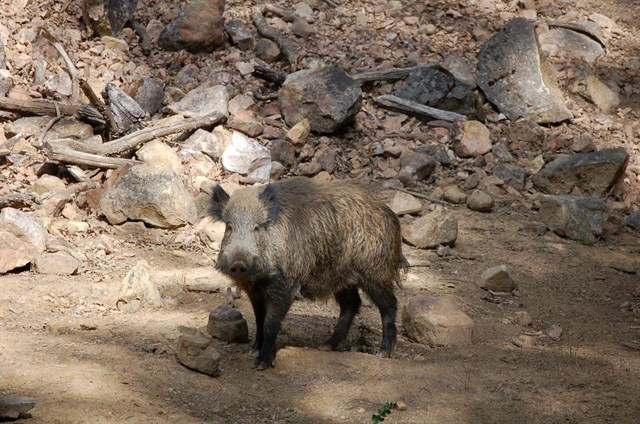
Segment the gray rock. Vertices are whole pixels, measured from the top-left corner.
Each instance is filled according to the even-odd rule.
[[[474,325],[473,320],[463,312],[459,310],[451,299],[428,296],[421,296],[410,301],[403,310],[402,317],[403,325],[409,338],[419,343],[423,343],[431,346],[452,347],[467,346],[471,344]]]
[[[203,117],[215,113],[219,113],[226,116],[228,113],[228,95],[226,87],[219,85],[211,87],[200,87],[190,91],[179,101],[166,106],[168,110],[175,114],[180,114],[186,117]]]
[[[175,20],[167,25],[160,34],[158,41],[159,48],[170,51],[185,49],[193,53],[202,52],[209,52],[223,45],[225,41],[223,12],[225,0],[190,0],[184,4],[183,10]]]
[[[250,111],[242,111],[229,116],[226,125],[231,128],[241,132],[251,137],[256,137],[263,133],[264,127],[258,120],[254,112]]]
[[[215,349],[212,343],[212,339],[199,334],[184,334],[178,337],[178,343],[176,353],[178,361],[183,365],[189,368],[211,376],[218,376],[220,372],[219,367],[220,359],[220,355]]]
[[[540,58],[533,23],[521,18],[516,18],[507,23],[501,31],[490,38],[483,46],[479,54],[477,72],[478,85],[490,101],[510,119],[527,118],[539,123],[552,123],[559,122],[572,118],[572,115],[564,103],[562,94],[558,87],[554,69]]]
[[[475,76],[471,67],[463,57],[457,54],[445,54],[444,61],[442,66],[454,76],[456,80],[465,84],[473,90],[477,85]]]
[[[273,180],[277,180],[283,176],[287,173],[287,169],[284,165],[279,162],[275,161],[271,161],[271,168],[270,179]]]
[[[0,396],[0,419],[8,419],[12,420],[20,418],[21,414],[25,414],[36,405],[36,400],[30,397],[18,396]]]
[[[454,246],[457,237],[458,229],[457,219],[451,214],[442,209],[437,209],[436,211],[415,220],[410,225],[402,227],[402,238],[410,245],[423,249],[434,249],[441,245]]]
[[[338,150],[337,148],[327,148],[318,158],[318,162],[322,166],[323,170],[329,173],[333,173],[335,169]]]
[[[252,107],[255,103],[253,97],[245,94],[238,94],[232,98],[229,102],[228,110],[230,114],[235,114],[241,111],[247,110]]]
[[[468,197],[466,193],[456,186],[449,186],[444,189],[443,199],[451,203],[458,204],[464,204]]]
[[[441,165],[446,166],[452,166],[452,161],[448,154],[447,149],[444,145],[440,144],[432,144],[430,145],[420,146],[413,149],[415,152],[428,154],[436,159]]]
[[[165,169],[148,164],[141,164],[133,167],[115,181],[113,185],[105,190],[100,199],[100,209],[110,223],[114,225],[121,224],[127,220],[136,220],[143,221],[151,225],[164,228],[173,228],[195,222],[197,214],[193,196],[188,192],[179,176],[170,169]]]
[[[332,133],[350,123],[362,106],[362,92],[359,85],[341,69],[332,66],[313,70],[303,70],[290,74],[278,93],[279,100],[284,119],[291,127],[305,118],[309,120],[312,131],[323,133]]]
[[[413,214],[418,213],[422,211],[422,205],[420,200],[410,194],[402,192],[396,192],[396,193],[388,205],[392,211],[398,215]]]
[[[230,20],[224,23],[224,28],[229,36],[233,45],[237,46],[240,50],[247,51],[253,49],[255,45],[255,39],[251,33],[244,25],[241,21],[237,20]]]
[[[232,135],[231,139],[222,156],[222,164],[226,171],[249,175],[253,171],[257,178],[268,179],[271,171],[271,154],[268,149],[255,140],[246,136],[240,132],[234,131]]]
[[[467,207],[472,210],[483,212],[490,212],[494,205],[494,200],[492,196],[485,192],[479,189],[475,189],[469,197],[468,195],[467,202]]]
[[[517,190],[523,190],[525,185],[526,173],[525,169],[519,166],[511,164],[499,164],[494,167],[492,171],[493,175],[498,177],[502,179],[505,184],[509,185]]]
[[[70,275],[76,274],[83,263],[75,257],[66,252],[56,252],[54,253],[44,253],[36,257],[33,262],[34,268],[37,273],[41,274]]]
[[[640,231],[640,210],[637,210],[633,212],[626,218],[626,225],[631,228],[635,230]]]
[[[479,283],[478,283],[481,288],[497,292],[510,292],[514,290],[516,286],[508,270],[506,265],[500,265],[488,269],[482,273]]]
[[[583,133],[574,139],[570,147],[573,152],[580,153],[587,153],[595,151],[596,149],[593,139],[589,134]]]
[[[306,162],[298,165],[296,169],[296,174],[298,175],[312,177],[310,176],[314,176],[322,171],[322,166],[317,162]]]
[[[471,120],[470,121],[458,122],[453,126],[452,134],[454,141],[454,150],[459,157],[474,157],[483,155],[491,151],[492,145],[491,138],[491,134],[488,128],[480,122]]]
[[[580,58],[589,63],[594,63],[596,59],[604,53],[604,47],[597,41],[587,35],[565,28],[554,28],[541,34],[538,38],[541,50],[551,56],[575,58]]]
[[[533,184],[543,192],[551,194],[566,194],[571,192],[576,185],[583,193],[596,196],[604,196],[611,190],[624,174],[629,157],[625,149],[621,147],[603,150],[596,152],[575,154],[565,157],[560,157],[549,163],[540,171],[532,177]]]
[[[294,164],[295,160],[296,149],[290,142],[278,139],[279,140],[274,140],[271,144],[271,160],[276,161],[289,166]]]
[[[69,138],[80,139],[89,137],[93,135],[93,130],[91,126],[85,123],[73,119],[65,118],[60,120],[52,126],[45,136],[45,141],[60,138]],[[18,134],[22,134],[25,138],[30,137],[38,137],[51,118],[44,116],[33,116],[20,118],[5,124],[4,128],[7,137],[12,137]]]
[[[400,158],[400,166],[401,168],[398,177],[403,183],[409,185],[413,184],[417,181],[421,181],[428,178],[434,171],[437,165],[437,161],[430,155],[423,153],[408,151],[404,151]]]
[[[282,53],[280,49],[276,43],[268,39],[264,38],[259,38],[255,46],[255,51],[256,57],[262,60],[267,63],[275,63],[282,57]]]
[[[197,87],[198,81],[198,75],[200,72],[200,68],[195,64],[191,63],[182,67],[178,72],[174,78],[173,85],[178,88],[185,92],[187,92]]]
[[[158,308],[162,306],[162,298],[157,286],[151,277],[151,269],[148,263],[144,260],[140,260],[130,270],[124,278],[118,299],[116,305],[119,310],[126,312],[135,312],[138,308],[147,306],[154,308]]]
[[[541,197],[540,202],[540,207],[538,215],[539,219],[546,224],[549,229],[562,236],[585,243],[594,243],[603,231],[603,213],[605,209],[605,204],[603,200],[593,197],[585,196],[563,195],[546,195]]]
[[[211,336],[224,341],[231,342],[244,343],[248,341],[248,326],[246,321],[238,310],[226,305],[221,305],[209,313],[209,320],[207,326],[207,331]]]
[[[144,110],[151,115],[155,114],[163,105],[165,84],[161,81],[157,79],[145,76],[143,76],[139,82],[136,91],[134,95],[134,99],[140,106]]]
[[[501,144],[497,144],[492,146],[491,151],[499,161],[506,162],[513,162],[514,158],[510,151],[509,152],[508,148]]]
[[[475,102],[475,97],[473,91],[474,87],[464,82],[459,80],[449,71],[438,65],[428,65],[424,66],[420,66],[409,75],[403,84],[394,94],[398,97],[425,105],[441,109],[453,111],[464,114],[468,114],[473,110]]]
[[[220,131],[209,132],[202,129],[197,129],[184,143],[184,147],[188,147],[206,154],[207,155],[216,160],[220,159],[230,140],[230,136],[228,139],[222,135]]]

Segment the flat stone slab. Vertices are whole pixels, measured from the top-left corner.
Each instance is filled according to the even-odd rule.
[[[555,123],[564,121],[573,117],[571,113],[564,103],[561,91],[558,88],[554,69],[541,58],[536,38],[534,26],[530,21],[522,18],[516,18],[507,23],[503,29],[492,37],[483,45],[478,58],[477,77],[478,85],[490,101],[505,115],[512,121],[522,117],[539,123]]]

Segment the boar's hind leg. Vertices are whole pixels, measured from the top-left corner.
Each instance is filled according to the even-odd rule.
[[[265,291],[266,298],[265,301],[266,310],[263,328],[263,339],[261,348],[255,362],[256,369],[260,371],[274,366],[274,362],[276,354],[276,340],[282,321],[287,313],[293,301],[293,295],[276,283],[268,286]]]
[[[380,349],[381,349],[380,356],[385,357],[389,357],[396,343],[397,330],[395,325],[397,306],[397,300],[393,292],[393,286],[380,283],[369,283],[364,286],[364,290],[378,308],[381,316],[383,329],[383,337]]]
[[[336,301],[339,303],[340,309],[340,315],[334,330],[333,334],[326,344],[331,350],[335,350],[342,341],[346,338],[354,318],[358,312],[361,304],[361,300],[358,291],[358,287],[345,289],[335,294]]]
[[[263,333],[265,316],[266,312],[265,307],[264,293],[258,290],[255,290],[248,293],[253,308],[256,324],[256,335],[255,342],[253,348],[255,351],[259,352],[263,344]]]

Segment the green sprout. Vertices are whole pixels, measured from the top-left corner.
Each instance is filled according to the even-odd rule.
[[[386,416],[393,410],[397,408],[397,402],[387,402],[379,407],[377,414],[372,414],[372,424],[378,424],[384,421]]]

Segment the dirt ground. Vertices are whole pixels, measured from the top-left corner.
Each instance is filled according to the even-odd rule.
[[[120,235],[104,222],[92,221],[90,233],[66,238],[91,255],[79,275],[67,277],[41,275],[28,271],[0,276],[0,394],[35,397],[37,403],[26,423],[368,423],[381,404],[404,399],[406,410],[393,410],[384,423],[640,423],[640,349],[640,304],[640,276],[629,272],[640,270],[640,237],[625,230],[587,246],[547,233],[540,236],[535,211],[518,201],[501,203],[489,215],[470,211],[463,206],[447,206],[459,221],[459,237],[450,257],[404,246],[406,256],[429,264],[412,268],[402,289],[397,290],[401,308],[421,293],[449,297],[476,322],[472,346],[458,348],[431,348],[408,341],[401,325],[397,349],[390,360],[374,356],[381,336],[378,310],[365,303],[341,352],[324,352],[317,348],[330,334],[339,312],[336,303],[296,302],[283,325],[275,368],[264,372],[252,371],[248,344],[215,343],[222,357],[220,377],[214,378],[186,369],[175,360],[176,342],[182,327],[205,327],[210,310],[228,301],[225,293],[196,293],[182,290],[180,280],[168,289],[172,307],[126,314],[114,308],[123,277],[138,260],[145,259],[158,270],[186,270],[213,265],[216,256],[193,238],[176,239],[177,232],[150,229],[142,238]],[[470,34],[477,25],[492,33],[510,17],[476,12],[476,5],[487,1],[433,1],[421,13],[421,24],[436,23],[439,31],[429,38],[415,28],[399,23],[398,38],[384,41],[391,27],[387,21],[372,23],[372,32],[353,33],[352,17],[373,2],[343,0],[337,12],[315,25],[319,33],[304,44],[311,58],[320,57],[349,69],[407,65],[409,53],[419,49],[419,63],[442,60],[438,52],[462,54],[474,66],[480,44]],[[640,5],[630,0],[540,2],[539,15],[548,19],[599,12],[613,18],[622,28],[608,39],[607,58],[595,66],[595,73],[617,80],[621,89],[622,108],[608,116],[594,112],[594,106],[573,95],[569,105],[577,117],[572,123],[546,129],[548,133],[592,134],[598,147],[625,146],[637,164],[639,138],[638,117]],[[75,46],[86,64],[102,64],[87,71],[94,78],[110,75],[125,87],[132,74],[117,71],[128,61],[148,65],[153,76],[170,81],[184,64],[197,63],[202,70],[198,84],[220,70],[232,72],[234,85],[240,79],[233,66],[240,53],[219,52],[201,56],[155,52],[146,58],[137,45],[129,55],[94,54],[95,41],[90,39]],[[27,26],[32,16],[45,16],[53,32],[63,28],[81,29],[79,1],[72,1],[65,15],[57,10],[59,2],[29,2],[25,12],[14,11],[5,18]],[[504,263],[510,266],[518,286],[514,295],[494,297],[477,287],[479,276],[486,268]],[[370,142],[388,129],[364,127],[360,115],[355,129],[330,141],[346,145]],[[160,14],[170,8],[177,16],[178,2],[139,1],[143,23],[153,19],[169,20]],[[385,118],[384,112],[376,111],[369,97],[391,91],[391,85],[370,87],[365,97],[366,118]],[[104,233],[118,240],[116,252],[104,257],[95,254],[97,240]],[[248,6],[262,2],[229,0],[226,7],[231,17],[248,18]],[[233,301],[248,321],[252,338],[255,330],[250,303],[245,295]],[[514,319],[517,311],[527,311],[534,321],[524,328]],[[434,140],[428,127],[410,119],[402,130],[418,128]],[[516,1],[488,1],[515,15]],[[553,324],[564,330],[557,341],[546,334]],[[517,347],[511,340],[526,334],[532,345]],[[627,194],[638,196],[638,181],[627,182]],[[261,86],[261,82],[247,81],[237,92]],[[419,2],[403,1],[406,17]],[[569,65],[559,73],[561,83],[566,84]],[[27,71],[18,75],[26,87],[31,77]],[[501,130],[495,121],[488,125],[497,134]],[[371,59],[382,51],[385,60]]]
[[[452,297],[475,320],[474,343],[471,347],[432,349],[408,341],[401,330],[396,354],[388,360],[370,354],[380,340],[380,319],[374,307],[363,307],[343,351],[326,352],[316,349],[329,335],[338,313],[336,303],[297,302],[284,322],[275,369],[260,373],[250,369],[249,345],[215,343],[222,355],[221,376],[214,378],[188,370],[177,363],[174,355],[179,326],[205,327],[209,310],[227,301],[224,294],[177,293],[175,308],[124,314],[113,307],[123,277],[136,260],[145,259],[157,269],[184,269],[213,263],[213,258],[195,246],[184,259],[176,255],[160,236],[156,242],[124,240],[108,262],[112,267],[72,277],[46,277],[27,272],[1,277],[0,306],[0,382],[0,393],[30,395],[38,400],[30,422],[57,423],[148,423],[152,422],[213,423],[344,423],[369,422],[381,403],[403,399],[407,404],[406,411],[393,411],[385,421],[391,423],[567,423],[636,423],[640,414],[640,353],[621,344],[640,340],[640,314],[632,293],[640,282],[637,276],[614,269],[640,258],[638,236],[622,235],[588,248],[551,234],[536,236],[534,217],[527,212],[502,211],[491,214],[472,213],[461,208],[453,212],[460,218],[460,236],[455,252],[459,257],[439,258],[435,253],[404,249],[408,257],[429,261],[428,267],[413,268],[404,288],[398,291],[401,307],[413,297],[425,293]],[[499,298],[499,304],[482,300],[488,295],[475,284],[484,268],[507,262],[512,267],[519,287],[515,295]],[[249,320],[251,335],[254,329],[250,303],[244,296],[234,302]],[[513,323],[515,311],[527,310],[534,319],[529,328]],[[521,334],[531,334],[536,343],[530,347],[516,347],[510,339]],[[564,329],[558,342],[544,335],[552,324]]]

